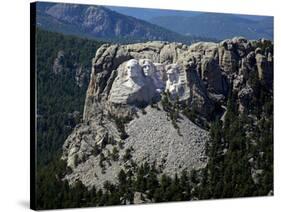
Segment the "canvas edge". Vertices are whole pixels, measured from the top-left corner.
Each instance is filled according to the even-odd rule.
[[[35,84],[36,76],[36,54],[35,48],[36,36],[36,2],[31,2],[30,5],[30,209],[35,210],[37,209],[36,198],[36,134],[35,136],[36,125],[35,120],[36,122],[36,96],[35,98],[36,92],[36,82]]]

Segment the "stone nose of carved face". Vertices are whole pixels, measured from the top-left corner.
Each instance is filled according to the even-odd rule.
[[[127,66],[127,72],[128,76],[131,76],[132,74],[132,67],[131,66]]]

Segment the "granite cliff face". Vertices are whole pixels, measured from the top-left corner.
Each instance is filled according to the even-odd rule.
[[[66,160],[68,165],[73,170],[65,177],[71,184],[80,179],[88,188],[94,185],[101,188],[105,181],[115,182],[117,175],[121,168],[132,169],[136,166],[146,162],[155,165],[160,172],[171,176],[184,170],[200,169],[204,167],[208,159],[205,155],[205,143],[208,139],[208,133],[199,123],[190,121],[182,112],[184,107],[197,114],[197,118],[206,128],[212,119],[223,118],[227,98],[231,90],[239,93],[239,110],[243,111],[247,106],[247,98],[251,98],[252,89],[250,82],[251,76],[257,74],[268,86],[272,85],[273,58],[271,50],[258,48],[261,43],[270,42],[265,40],[249,41],[243,38],[234,38],[220,43],[201,42],[188,46],[178,43],[152,42],[124,45],[106,45],[101,46],[92,62],[92,72],[85,102],[83,122],[75,127],[74,131],[68,137],[63,147],[63,155],[62,159]],[[178,116],[174,119],[164,104],[171,104]]]

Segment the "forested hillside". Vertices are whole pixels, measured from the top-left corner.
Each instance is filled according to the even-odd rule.
[[[68,36],[42,30],[37,27],[36,34],[36,54],[37,68],[36,72],[37,88],[37,168],[37,180],[38,202],[40,206],[40,199],[46,195],[45,191],[55,186],[54,181],[49,185],[51,187],[43,189],[43,184],[54,179],[48,175],[55,176],[56,172],[52,171],[52,167],[58,161],[61,154],[61,148],[64,141],[75,125],[79,123],[82,116],[84,102],[86,90],[88,85],[91,67],[91,58],[94,57],[96,49],[102,44],[95,41]],[[63,56],[59,62],[60,72],[55,71],[55,61],[59,52],[63,52]],[[83,82],[77,85],[77,70],[84,73]],[[51,197],[49,197],[51,202]]]
[[[91,58],[94,57],[96,50],[101,44],[94,41],[63,35],[37,29],[37,99],[38,140],[38,161],[40,165],[45,165],[59,152],[62,145],[68,134],[77,123],[78,123],[82,113],[87,85],[88,85],[91,66]],[[81,87],[77,85],[75,77],[78,67],[87,74],[83,80]],[[60,62],[61,69],[60,73],[55,71],[54,62],[57,57],[58,52],[64,52],[64,55]]]

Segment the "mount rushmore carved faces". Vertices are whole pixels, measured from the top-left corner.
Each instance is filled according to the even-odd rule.
[[[131,59],[120,65],[117,70],[118,71],[118,75],[114,81],[110,93],[110,101],[114,103],[125,103],[130,104],[149,103],[154,99],[159,99],[160,95],[164,90],[169,92],[173,96],[181,95],[183,87],[179,77],[180,73],[179,68],[177,64],[170,64],[163,67],[158,64],[154,64],[151,60],[147,59]],[[167,74],[167,78],[166,80],[162,77]]]

